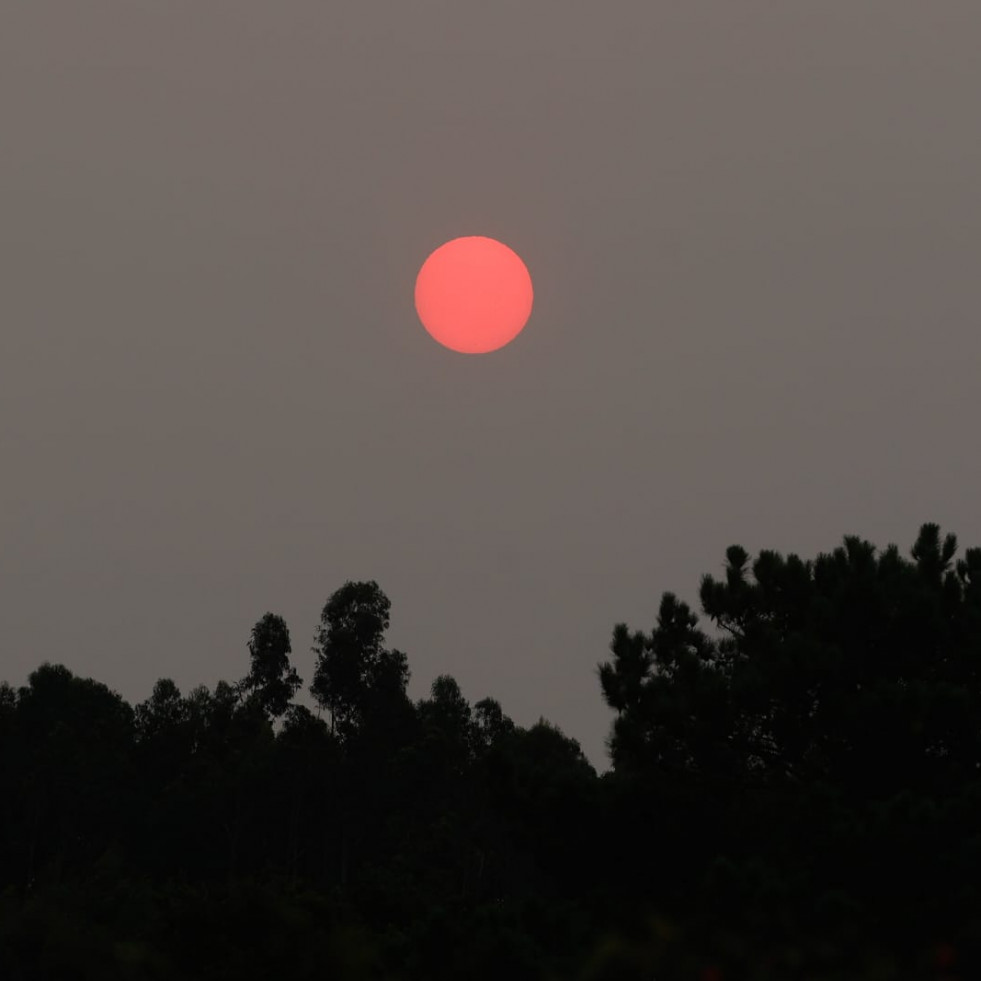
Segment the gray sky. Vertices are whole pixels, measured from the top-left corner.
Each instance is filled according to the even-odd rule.
[[[814,556],[853,532],[908,552],[921,522],[936,520],[965,546],[981,544],[981,455],[978,451],[981,282],[981,5],[972,0],[588,2],[584,0],[277,2],[8,1],[0,10],[0,677],[19,685],[44,658],[104,681],[135,703],[164,675],[185,689],[245,674],[250,627],[268,610],[286,617],[304,684],[313,676],[312,636],[326,597],[348,579],[376,578],[393,602],[389,641],[409,654],[414,699],[441,673],[453,673],[471,702],[491,694],[523,726],[544,715],[577,739],[600,770],[610,719],[595,674],[617,620],[648,630],[665,589],[697,607],[698,576],[721,570],[727,544]],[[496,236],[523,256],[535,283],[535,312],[516,342],[488,356],[454,355],[428,337],[413,312],[413,280],[426,255],[449,237]]]

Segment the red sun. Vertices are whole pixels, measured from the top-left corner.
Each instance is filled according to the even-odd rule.
[[[432,337],[446,347],[461,353],[485,353],[499,349],[514,339],[524,327],[530,315],[533,302],[532,282],[525,264],[517,254],[502,243],[487,237],[469,236],[454,239],[437,248],[426,260],[420,270],[415,284],[415,306],[421,322]]]

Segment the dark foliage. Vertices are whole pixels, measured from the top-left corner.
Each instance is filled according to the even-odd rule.
[[[261,710],[273,718],[283,716],[302,681],[290,664],[289,657],[291,650],[289,631],[282,617],[268,613],[254,626],[249,644],[251,659],[251,669],[249,675],[240,683],[243,691],[247,692]]]
[[[721,633],[710,639],[687,604],[666,592],[650,633],[615,626],[608,660],[597,668],[602,696],[615,714],[609,742],[612,770],[598,777],[575,742],[542,718],[528,729],[514,724],[492,697],[469,704],[454,677],[441,675],[417,704],[407,698],[408,658],[385,644],[391,604],[375,582],[347,583],[329,598],[321,616],[311,691],[327,719],[291,702],[299,688],[286,623],[271,613],[256,623],[249,644],[249,673],[241,682],[182,692],[165,677],[135,710],[106,686],[45,663],[17,690],[0,683],[0,977],[7,979],[428,979],[583,981],[694,979],[968,978],[978,976],[981,898],[981,548],[955,561],[956,539],[924,524],[908,559],[852,536],[815,560],[729,547],[722,578],[702,577],[700,607]]]

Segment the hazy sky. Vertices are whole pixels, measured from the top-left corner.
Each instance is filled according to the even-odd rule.
[[[579,741],[600,770],[610,720],[595,673],[617,620],[648,631],[666,589],[697,607],[699,575],[720,572],[729,543],[812,556],[853,533],[909,551],[922,521],[937,521],[965,546],[981,544],[979,421],[981,350],[981,5],[974,0],[623,2],[536,0],[385,2],[7,0],[0,16],[0,677],[18,685],[45,658],[104,681],[135,703],[164,675],[185,689],[246,674],[250,628],[268,610],[285,616],[305,686],[313,675],[312,637],[324,602],[345,580],[375,578],[393,601],[389,641],[409,654],[412,698],[423,697],[438,673],[454,674],[470,701],[491,695],[523,726],[543,715]],[[454,354],[432,341],[415,318],[412,284],[423,259],[447,238],[477,234],[502,239],[528,263],[537,296],[530,324],[511,346],[483,357]]]

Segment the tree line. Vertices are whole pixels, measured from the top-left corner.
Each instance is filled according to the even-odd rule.
[[[666,591],[649,632],[618,624],[597,674],[599,693],[614,714],[608,744],[611,770],[598,776],[575,741],[544,719],[522,728],[490,697],[471,704],[449,674],[436,678],[426,699],[408,698],[409,658],[386,643],[391,604],[377,582],[347,582],[327,599],[316,633],[310,691],[317,713],[293,701],[302,687],[284,618],[267,612],[252,629],[244,677],[183,693],[169,677],[158,680],[147,699],[133,707],[104,684],[45,661],[19,689],[0,683],[0,977],[8,979],[313,979],[605,981],[973,977],[981,931],[981,547],[956,560],[957,538],[925,523],[907,560],[893,544],[883,551],[854,535],[812,560],[730,546],[722,577],[702,576],[698,599],[720,637],[708,637],[688,604]]]

